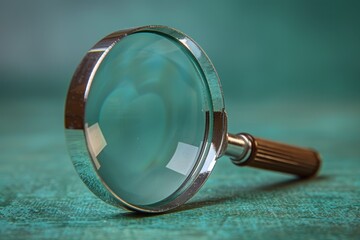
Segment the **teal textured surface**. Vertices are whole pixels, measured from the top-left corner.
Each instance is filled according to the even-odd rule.
[[[165,1],[161,0],[145,1],[126,0],[101,2],[87,1],[0,1],[0,239],[236,239],[359,239],[360,233],[360,65],[360,1],[289,1],[285,0],[231,1]],[[209,180],[193,199],[175,212],[161,215],[139,215],[111,207],[95,197],[83,184],[73,168],[65,146],[63,119],[65,94],[73,72],[86,51],[100,38],[112,31],[150,24],[164,24],[180,29],[195,39],[210,56],[222,80],[228,116],[229,133],[248,132],[256,136],[317,149],[323,157],[323,164],[319,177],[308,181],[299,181],[290,176],[253,169],[235,167],[227,157],[219,159]]]
[[[255,169],[235,167],[227,158],[220,158],[213,173],[201,191],[188,203],[176,211],[161,215],[140,215],[112,207],[93,196],[81,181],[74,170],[65,148],[62,125],[62,117],[63,99],[48,99],[34,98],[30,100],[23,99],[1,101],[1,136],[0,143],[2,147],[0,162],[0,230],[2,239],[47,239],[51,238],[68,239],[157,239],[161,238],[228,239],[356,239],[360,234],[360,211],[359,150],[357,146],[360,139],[358,124],[360,117],[359,103],[347,102],[328,105],[314,105],[309,109],[307,103],[256,103],[256,112],[252,103],[238,105],[248,117],[246,123],[236,116],[230,117],[229,122],[233,123],[240,122],[251,129],[253,125],[274,112],[286,109],[303,109],[302,114],[311,115],[312,126],[302,127],[298,123],[306,120],[282,115],[282,119],[276,119],[271,131],[266,136],[296,144],[306,144],[317,148],[322,154],[324,161],[320,176],[314,179],[303,181],[297,180],[290,176]],[[267,132],[259,125],[259,132]],[[285,120],[287,128],[280,126]]]

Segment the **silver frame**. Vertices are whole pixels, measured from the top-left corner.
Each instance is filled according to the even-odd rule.
[[[155,213],[167,211],[177,207],[189,200],[202,186],[211,172],[218,158],[224,153],[227,146],[227,120],[222,91],[219,78],[213,65],[207,55],[195,41],[183,33],[175,29],[164,26],[146,26],[137,28],[122,30],[111,34],[102,39],[89,50],[78,67],[74,74],[68,92],[65,111],[65,129],[67,142],[70,155],[76,170],[83,181],[93,193],[106,202],[115,206],[120,206],[132,210]],[[212,108],[206,134],[209,134],[211,143],[204,147],[205,150],[202,163],[198,165],[197,174],[191,184],[186,186],[179,192],[175,193],[164,201],[152,205],[138,206],[125,201],[118,196],[109,189],[98,174],[92,160],[87,144],[85,129],[85,108],[92,81],[100,64],[115,44],[128,35],[137,33],[139,32],[153,32],[165,35],[177,41],[185,47],[197,62],[202,70],[207,83],[211,101]]]

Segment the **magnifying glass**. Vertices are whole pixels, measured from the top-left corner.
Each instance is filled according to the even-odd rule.
[[[316,174],[320,166],[320,157],[314,150],[291,146],[261,139],[245,133],[231,134],[227,132],[227,117],[219,78],[213,65],[205,53],[196,42],[183,33],[175,29],[163,26],[147,26],[115,32],[105,37],[88,51],[75,72],[68,91],[65,114],[65,125],[68,147],[75,168],[83,181],[95,195],[110,204],[144,212],[163,212],[178,207],[189,199],[199,190],[210,174],[218,158],[225,154],[231,157],[233,163],[240,166],[249,166],[292,174],[302,177],[310,177]]]

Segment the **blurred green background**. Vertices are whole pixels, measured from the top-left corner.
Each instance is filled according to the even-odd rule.
[[[137,26],[156,24],[168,25],[180,29],[194,38],[206,51],[214,63],[223,81],[223,87],[228,99],[242,100],[246,97],[254,97],[279,98],[288,97],[309,98],[326,101],[330,99],[359,97],[360,54],[359,1],[187,1],[103,1],[7,1],[1,0],[0,27],[1,31],[0,46],[1,95],[5,95],[9,87],[22,94],[51,95],[63,95],[73,72],[86,51],[97,41],[104,36],[116,30]]]
[[[246,238],[257,239],[272,238],[317,239],[355,238],[360,235],[359,213],[360,127],[360,1],[230,1],[188,1],[167,1],[163,0],[143,1],[132,0],[110,1],[32,1],[0,0],[0,231],[6,239],[79,238],[155,238],[163,235],[201,239],[212,238]],[[287,184],[288,177],[256,170],[234,168],[227,159],[219,161],[209,181],[195,199],[181,211],[149,218],[123,213],[100,202],[88,192],[77,177],[66,151],[63,129],[63,111],[67,88],[76,67],[88,49],[102,37],[116,30],[151,24],[167,25],[184,31],[200,44],[212,60],[221,78],[229,120],[229,129],[233,132],[245,131],[267,138],[317,148],[325,159],[320,178],[301,184]]]

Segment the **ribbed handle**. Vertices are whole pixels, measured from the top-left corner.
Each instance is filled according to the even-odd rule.
[[[234,159],[233,162],[238,165],[247,166],[282,172],[297,175],[300,177],[310,177],[316,174],[320,166],[321,162],[319,154],[313,150],[270,141],[254,137],[249,134],[243,133],[241,135],[249,140],[251,144],[251,152],[248,158],[240,163]]]

